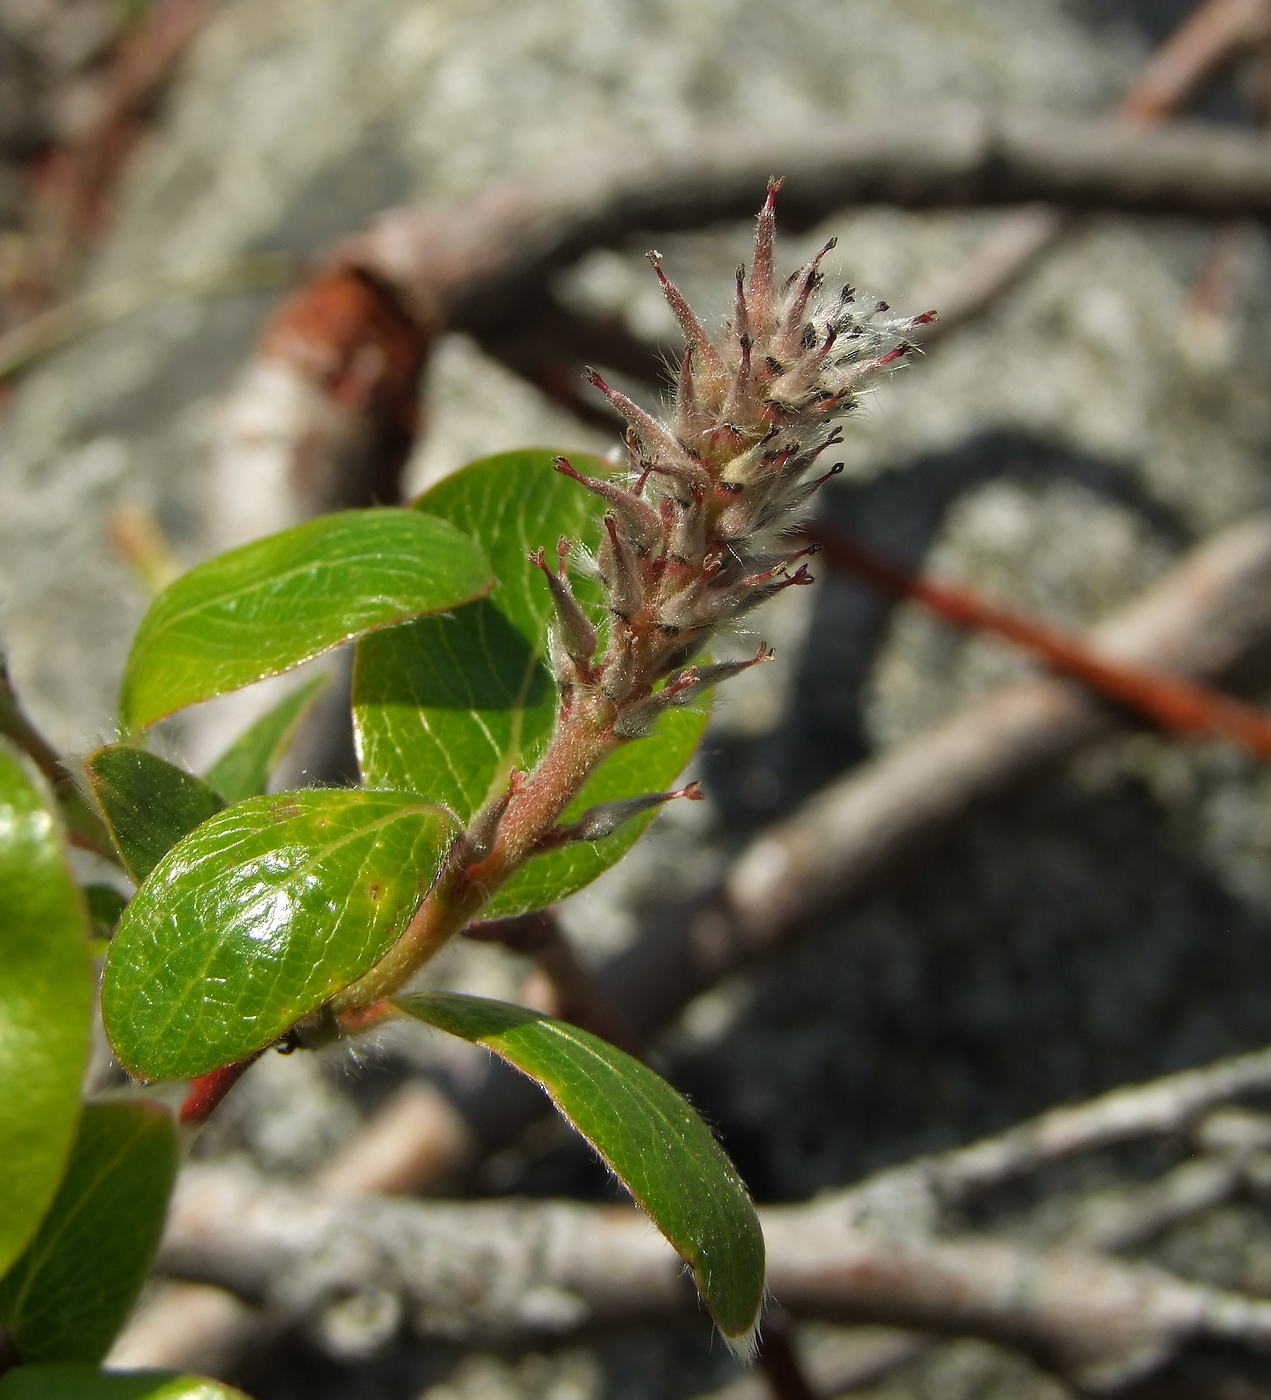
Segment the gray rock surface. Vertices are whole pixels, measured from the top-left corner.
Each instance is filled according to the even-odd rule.
[[[1271,1040],[1271,777],[1239,754],[1140,735],[1108,743],[1052,782],[998,805],[860,909],[825,921],[790,955],[700,999],[664,1045],[665,1063],[719,1126],[758,1195],[793,1200],[882,1163],[1006,1124],[1051,1103]],[[1068,111],[1102,111],[1129,78],[1169,6],[1079,8],[1051,0],[462,0],[239,0],[219,10],[190,56],[162,130],[129,174],[117,227],[90,271],[93,283],[271,249],[311,252],[396,201],[462,197],[501,177],[527,178],[681,152],[716,132],[814,141],[824,121],[955,99]],[[1191,539],[1267,500],[1271,438],[1271,255],[1260,233],[1242,237],[1232,315],[1215,322],[1188,307],[1208,235],[1195,227],[1100,219],[1084,222],[998,309],[882,389],[844,447],[849,470],[826,512],[892,551],[1064,625],[1084,624],[1152,580]],[[73,345],[26,378],[0,430],[0,623],[20,684],[55,740],[75,750],[112,731],[114,686],[144,599],[105,539],[108,511],[132,500],[151,506],[186,560],[201,555],[200,470],[211,424],[270,299],[262,294],[167,305]],[[828,577],[753,624],[781,656],[726,698],[700,764],[711,806],[672,814],[626,864],[572,904],[570,926],[594,955],[619,945],[658,891],[701,884],[743,833],[879,746],[896,742],[1029,663]],[[636,1398],[690,1395],[726,1380],[733,1363],[704,1337],[640,1337],[544,1356],[463,1358],[400,1347],[359,1365],[336,1365],[299,1341],[252,1377],[257,1396]],[[417,1032],[387,1035],[361,1066],[281,1060],[253,1072],[204,1150],[251,1152],[269,1170],[300,1173],[322,1159],[394,1080],[451,1054]],[[534,440],[571,448],[599,441],[455,337],[429,370],[430,429],[412,468],[422,482],[480,453]],[[783,247],[790,264],[834,231],[834,271],[909,307],[974,248],[990,216],[849,212]],[[1056,1394],[1052,1381],[979,1342],[939,1349],[878,1389],[880,1395]],[[650,342],[674,340],[635,241],[585,258],[558,289],[574,305],[618,311]],[[488,1167],[490,1189],[606,1191],[587,1154],[551,1130]],[[748,231],[729,227],[663,241],[667,267],[706,309],[720,313]],[[449,985],[507,995],[516,965],[486,950],[457,950],[434,974]]]

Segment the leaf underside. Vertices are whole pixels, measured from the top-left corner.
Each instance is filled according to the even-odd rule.
[[[311,790],[250,798],[215,815],[168,851],[124,912],[107,958],[101,998],[106,1029],[120,1062],[139,1079],[195,1077],[245,1057],[268,1044],[367,970],[393,945],[433,881],[456,831],[453,816],[411,794],[341,790]]]
[[[589,1141],[689,1265],[702,1296],[725,1337],[746,1338],[756,1324],[764,1292],[765,1246],[757,1216],[730,1161],[688,1102],[647,1067],[606,1042],[575,1027],[516,1006],[474,997],[432,993],[399,997],[394,1004],[415,1018],[494,1051],[544,1087],[558,1108]]]
[[[447,617],[427,618],[364,638],[358,646],[354,680],[354,724],[360,764],[366,786],[419,791],[469,819],[489,796],[504,788],[511,768],[530,769],[541,755],[552,733],[557,701],[556,685],[545,659],[547,631],[552,612],[547,586],[526,555],[542,547],[552,561],[561,535],[592,548],[598,541],[603,505],[590,492],[554,471],[551,451],[521,451],[475,461],[416,500],[413,509],[447,521],[480,543],[498,580],[488,597]],[[565,817],[571,821],[591,804],[631,797],[669,787],[691,757],[707,721],[705,705],[664,715],[654,736],[626,746],[603,763]],[[563,848],[533,859],[498,895],[487,913],[504,916],[544,907],[581,888],[624,855],[653,818],[653,812],[627,823],[604,841]],[[578,470],[597,477],[612,474],[612,464],[574,455]],[[584,580],[574,580],[579,599],[599,613],[599,592]]]
[[[58,1186],[79,1112],[80,1086],[87,1058],[92,1000],[92,977],[85,912],[67,866],[57,822],[38,785],[8,746],[0,741],[0,1086],[0,1161],[3,1165],[3,1187],[0,1191],[0,1272],[5,1271],[34,1233]]]
[[[139,885],[173,845],[226,805],[221,795],[201,779],[132,744],[112,744],[95,750],[84,760],[89,783],[129,876]]]
[[[492,582],[488,564],[477,545],[440,519],[405,510],[382,508],[328,515],[220,555],[180,576],[153,602],[134,639],[121,690],[120,714],[127,729],[140,729],[179,709],[282,672],[369,631],[469,602],[487,592]]]
[[[144,1281],[160,1235],[177,1163],[177,1143],[171,1115],[157,1104],[134,1102],[85,1106],[64,1179],[36,1235],[0,1285],[0,1319],[25,1362],[100,1362],[132,1307]]]

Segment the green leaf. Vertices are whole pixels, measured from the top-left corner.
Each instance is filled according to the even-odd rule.
[[[83,893],[88,913],[95,932],[107,937],[112,933],[128,901],[114,886],[103,884],[90,884],[83,887]]]
[[[139,885],[171,847],[226,805],[221,795],[201,779],[131,744],[113,744],[97,749],[84,760],[89,783],[129,876]]]
[[[310,790],[253,798],[217,814],[170,850],[134,897],[120,922],[106,961],[101,1002],[107,1033],[122,1064],[138,1078],[157,1079],[195,1076],[243,1058],[270,1043],[371,967],[393,945],[432,883],[456,831],[452,815],[409,794],[339,790]]]
[[[651,1070],[608,1043],[573,1026],[506,1003],[450,994],[422,994],[396,998],[395,1005],[418,1019],[460,1037],[486,1046],[543,1086],[561,1112],[587,1138],[687,1263],[714,1319],[726,1337],[745,1343],[757,1321],[764,1290],[765,1254],[762,1230],[744,1187],[725,1153],[687,1102]]]
[[[156,1103],[132,1102],[85,1105],[65,1176],[33,1240],[0,1284],[0,1317],[22,1359],[32,1362],[99,1362],[136,1301],[159,1239],[177,1163],[176,1131],[170,1114]]]
[[[248,1400],[242,1392],[206,1378],[163,1371],[104,1372],[88,1366],[68,1365],[32,1365],[18,1367],[0,1378],[0,1400]]]
[[[408,511],[384,508],[328,515],[223,554],[179,577],[153,602],[137,633],[125,672],[120,704],[123,723],[130,729],[141,728],[178,709],[280,673],[364,633],[428,613],[442,611],[483,596],[493,584],[488,565],[478,546],[442,520]]]
[[[552,611],[547,587],[526,554],[541,547],[553,558],[560,535],[594,547],[599,536],[603,505],[583,487],[554,471],[551,451],[520,451],[483,459],[444,480],[413,503],[415,510],[444,519],[478,541],[492,564],[497,582],[488,597],[445,618],[429,618],[366,638],[358,645],[353,692],[355,735],[366,786],[416,790],[447,805],[465,820],[505,785],[511,767],[529,768],[540,757],[551,735],[557,703],[556,686],[545,660],[547,627]],[[571,815],[596,802],[635,796],[669,786],[690,758],[707,720],[704,708],[665,716],[654,736],[631,745],[605,761]],[[653,814],[630,823],[604,842],[561,850],[536,858],[501,893],[494,907],[499,913],[523,912],[549,904],[583,886],[626,853]],[[601,460],[574,456],[575,465],[590,475],[608,475],[614,468]],[[598,603],[598,595],[580,580],[575,587],[583,603]]]
[[[0,1086],[0,1173],[0,1272],[7,1268],[29,1241],[57,1188],[78,1117],[80,1086],[88,1054],[93,987],[85,912],[67,865],[57,822],[39,787],[7,745],[0,742]]]
[[[205,781],[231,803],[264,793],[270,777],[291,743],[299,726],[314,704],[329,687],[331,677],[324,673],[296,687],[238,737],[207,771]]]

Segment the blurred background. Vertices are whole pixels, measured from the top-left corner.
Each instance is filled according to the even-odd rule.
[[[456,207],[505,187],[555,189],[702,162],[720,143],[817,153],[843,125],[968,108],[1095,118],[1112,114],[1184,23],[1230,21],[1226,47],[1197,57],[1174,116],[1259,132],[1271,97],[1271,13],[1178,0],[322,0],[0,0],[0,632],[18,688],[54,742],[76,754],[114,735],[114,696],[131,633],[164,574],[313,510],[386,493],[343,417],[368,403],[267,370],[304,364],[306,323],[277,321],[335,245],[395,206]],[[850,899],[817,910],[779,950],[694,995],[652,1043],[653,1060],[715,1126],[758,1202],[799,1202],[885,1167],[1002,1129],[1047,1107],[1271,1044],[1271,774],[1264,760],[1226,743],[1126,723],[1041,771],[998,785]],[[822,494],[820,519],[907,566],[1073,632],[1089,627],[1158,581],[1205,536],[1271,508],[1271,246],[1261,225],[1093,213],[1052,221],[1014,269],[998,247],[1009,211],[846,208],[783,237],[778,256],[789,270],[837,234],[828,272],[913,313],[960,298],[988,252],[1004,270],[963,321],[877,391],[845,435],[845,472]],[[772,643],[778,659],[727,687],[694,770],[709,800],[672,806],[628,860],[559,911],[584,963],[611,961],[718,886],[740,849],[827,787],[1039,669],[1032,656],[820,565],[816,587],[785,592],[736,644]],[[619,438],[577,376],[589,357],[652,405],[682,342],[644,257],[655,235],[633,226],[557,266],[544,286],[428,332],[393,452],[406,497],[476,457],[525,445],[607,453]],[[191,1355],[265,1400],[646,1400],[700,1396],[736,1384],[742,1368],[704,1328],[639,1329],[482,1349],[414,1336],[408,1326],[306,1327],[260,1317],[227,1299]],[[347,1157],[404,1089],[470,1106],[482,1148],[464,1172],[408,1185],[464,1196],[619,1198],[598,1162],[565,1127],[530,1112],[492,1129],[484,1059],[419,1027],[393,1027],[353,1050],[262,1059],[225,1104],[195,1149],[202,1161],[245,1158],[269,1176],[302,1184]],[[959,1399],[1076,1394],[1073,1383],[1009,1346],[957,1337],[818,1383],[815,1392]],[[1142,1251],[1183,1276],[1262,1296],[1271,1290],[1271,1218],[1257,1192],[1235,1192],[1152,1237]],[[1040,1238],[1094,1195],[1148,1179],[1185,1149],[1175,1143],[1092,1156],[986,1207],[981,1227]],[[751,225],[707,222],[655,238],[667,268],[706,319],[725,316]],[[429,969],[433,984],[518,1000],[534,972],[527,956],[468,941]],[[1235,1353],[1174,1366],[1154,1393],[1239,1397],[1271,1394],[1271,1366]],[[333,704],[299,741],[285,782],[354,781],[351,747]],[[164,735],[169,752],[199,767],[245,713],[208,707]],[[881,1331],[802,1327],[800,1348],[887,1346]],[[163,1324],[176,1347],[194,1308]]]

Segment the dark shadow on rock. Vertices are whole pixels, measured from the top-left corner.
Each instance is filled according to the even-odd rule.
[[[717,1124],[752,1190],[763,1199],[802,1199],[820,1188],[845,1184],[878,1167],[993,1132],[1051,1106],[1271,1043],[1271,920],[1224,884],[1169,812],[1137,780],[1095,794],[1061,780],[1018,795],[968,821],[948,845],[899,873],[886,890],[848,914],[825,919],[783,957],[752,972],[745,1006],[722,1038],[676,1057],[672,1077]]]
[[[792,809],[828,781],[867,758],[871,748],[864,728],[863,698],[894,607],[894,601],[822,564],[817,570],[822,579],[788,711],[777,730],[757,740],[715,740],[704,755],[706,782],[731,831],[744,833]],[[950,508],[969,490],[998,478],[1028,481],[1070,480],[1133,511],[1169,549],[1180,551],[1193,541],[1178,514],[1148,494],[1130,472],[1115,464],[1074,454],[1039,440],[1003,433],[974,438],[953,450],[925,457],[864,483],[841,485],[823,492],[819,519],[919,571]]]

